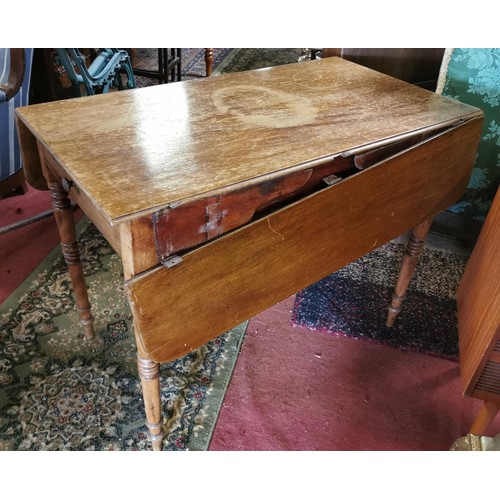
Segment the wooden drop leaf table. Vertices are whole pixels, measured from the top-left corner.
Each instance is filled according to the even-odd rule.
[[[42,179],[51,192],[64,255],[69,268],[78,310],[88,339],[93,337],[93,321],[77,246],[76,235],[68,195],[74,199],[122,259],[127,293],[133,318],[147,423],[154,449],[161,449],[163,430],[159,383],[159,364],[181,356],[412,228],[413,233],[389,311],[388,325],[394,321],[432,217],[458,200],[468,182],[482,126],[482,111],[335,57],[277,67],[29,106],[17,110],[17,124],[27,178],[39,187]]]

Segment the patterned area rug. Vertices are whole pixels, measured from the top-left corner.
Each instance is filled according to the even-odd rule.
[[[291,48],[214,48],[213,75],[256,69],[298,62],[299,57],[303,56],[303,49]],[[182,80],[187,80],[205,77],[206,73],[205,58],[205,49],[195,48],[182,48],[181,55],[181,66]],[[151,70],[157,70],[158,64],[157,48],[140,48],[135,50],[135,67]],[[138,88],[158,84],[158,80],[139,76],[136,79]]]
[[[298,62],[299,58],[303,55],[303,49],[291,48],[239,48],[233,50],[223,59],[214,72],[214,74],[221,74],[270,67]]]
[[[54,250],[26,281],[0,308],[0,450],[138,450],[151,449],[144,423],[145,415],[136,363],[136,351],[129,308],[124,294],[120,260],[96,230],[84,218],[80,240],[82,257],[95,321],[96,337],[93,341],[85,341],[81,332],[65,263],[58,248]],[[246,326],[243,324],[179,360],[161,365],[161,398],[165,419],[164,450],[206,450],[234,365]]]
[[[205,53],[205,49],[199,48],[182,48],[181,53],[181,70],[182,80],[188,80],[206,77]],[[158,71],[158,49],[154,48],[139,48],[134,50],[134,67],[142,69]],[[221,63],[234,50],[230,48],[222,48],[214,50],[214,58],[212,67],[214,72]],[[144,87],[158,84],[158,79],[140,76],[136,76],[136,82],[138,87]]]
[[[292,321],[294,325],[311,330],[357,339],[367,340],[405,350],[410,350],[458,361],[458,337],[455,294],[467,261],[467,256],[434,249],[425,249],[418,264],[404,301],[402,311],[391,329],[385,326],[387,307],[398,275],[404,252],[404,245],[391,242],[302,291],[296,296]]]
[[[80,235],[81,250],[95,322],[96,338],[89,343],[83,339],[65,265],[59,249],[54,250],[26,281],[0,308],[0,450],[136,450],[151,449],[144,423],[144,409],[136,362],[136,352],[129,309],[123,292],[120,260],[89,222]],[[206,450],[208,445],[245,331],[245,323],[179,360],[161,365],[162,406],[165,417],[164,450]],[[302,53],[301,49],[214,49],[214,74],[247,70],[295,62]],[[183,80],[205,76],[204,49],[182,49]],[[157,49],[137,49],[137,66],[147,69],[157,69]],[[157,80],[138,77],[138,87],[158,84]]]

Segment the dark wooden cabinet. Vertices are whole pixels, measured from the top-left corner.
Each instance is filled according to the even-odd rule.
[[[457,293],[461,376],[464,395],[483,400],[485,403],[470,432],[480,435],[484,433],[500,408],[500,259],[497,252],[500,247],[500,191],[498,191],[469,260]]]
[[[322,57],[338,56],[364,66],[432,91],[436,89],[437,81],[445,48],[323,48]]]

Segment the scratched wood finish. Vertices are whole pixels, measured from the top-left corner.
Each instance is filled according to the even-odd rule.
[[[364,169],[419,142],[435,134],[436,130],[424,132],[357,155],[345,156],[337,156],[332,160],[309,169],[300,171],[250,187],[243,188],[216,196],[212,196],[181,205],[177,207],[160,211],[154,215],[155,240],[159,257],[163,259],[171,255],[197,246],[245,224],[271,209],[294,201],[326,186],[325,179],[333,174],[339,179],[353,174],[359,169]]]
[[[315,168],[299,171],[276,179],[216,196],[209,197],[168,210],[161,211],[154,216],[155,238],[158,254],[162,259],[176,253],[196,246],[244,225],[257,216],[311,193],[326,185],[323,179],[332,175],[350,175],[353,170],[353,158],[341,156]]]
[[[354,260],[447,207],[462,194],[467,184],[481,129],[482,120],[478,118],[441,134],[437,137],[346,179],[339,183],[184,255],[182,263],[170,269],[162,267],[129,280],[126,285],[140,340],[149,357],[155,361],[162,362],[177,358],[237,324]]]
[[[497,393],[478,390],[477,383],[487,363],[492,361],[500,369],[500,259],[499,255],[500,243],[500,191],[498,191],[489,212],[466,268],[458,289],[457,300],[461,378],[464,392],[467,395],[495,402],[500,404],[500,370],[490,381],[492,385],[497,387]]]
[[[254,185],[291,171],[310,168],[311,163],[357,148],[372,147],[430,127],[477,115],[477,109],[415,87],[401,81],[334,57],[325,59],[178,83],[41,104],[19,108],[16,112],[28,129],[41,140],[64,167],[67,173],[111,223],[180,204],[248,185]]]

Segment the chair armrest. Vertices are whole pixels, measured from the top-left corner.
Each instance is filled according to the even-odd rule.
[[[9,100],[17,94],[22,85],[24,74],[25,59],[24,54],[24,48],[10,48],[10,68],[7,80],[0,84],[0,91],[5,94],[5,100]]]

